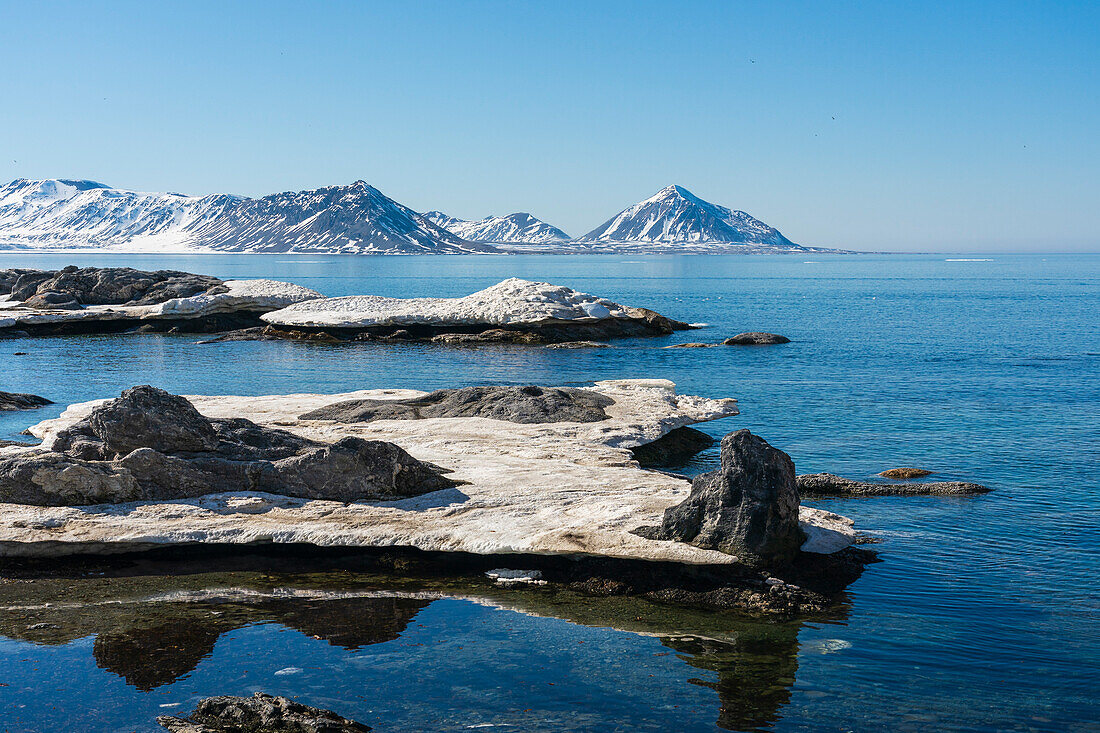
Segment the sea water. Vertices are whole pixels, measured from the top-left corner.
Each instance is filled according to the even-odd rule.
[[[1097,730],[1100,725],[1100,497],[1097,486],[1100,451],[1100,255],[821,255],[775,256],[485,256],[451,257],[3,255],[0,267],[57,268],[68,264],[187,270],[230,278],[266,277],[292,281],[329,295],[460,296],[513,276],[552,282],[707,326],[667,337],[624,340],[607,349],[558,350],[535,347],[249,342],[197,345],[195,336],[125,335],[0,340],[0,389],[40,394],[58,403],[34,412],[0,413],[0,438],[17,439],[19,431],[77,401],[114,396],[131,385],[150,383],[181,394],[274,394],[396,387],[426,389],[481,384],[582,385],[601,378],[671,378],[684,393],[739,398],[741,416],[700,426],[715,437],[745,426],[791,455],[800,473],[827,471],[862,480],[895,466],[929,467],[938,478],[977,481],[995,490],[980,497],[891,497],[813,502],[855,519],[857,527],[881,539],[878,558],[848,590],[843,610],[827,618],[776,622],[607,599],[541,597],[497,602],[455,594],[309,597],[272,610],[269,605],[296,588],[293,576],[265,584],[250,574],[213,579],[268,589],[242,606],[150,600],[132,587],[116,592],[142,601],[132,613],[106,580],[77,601],[54,588],[49,603],[72,605],[63,622],[31,629],[43,615],[33,584],[0,586],[0,730],[153,731],[156,714],[185,714],[200,697],[264,690],[330,709],[383,730],[851,730]],[[782,346],[663,349],[674,342],[719,340],[752,329],[782,333],[793,340]],[[714,448],[683,468],[696,473],[718,465]]]

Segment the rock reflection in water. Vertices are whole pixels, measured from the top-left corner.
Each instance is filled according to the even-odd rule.
[[[209,657],[221,635],[253,624],[276,623],[350,651],[398,639],[418,613],[439,598],[459,597],[530,615],[558,618],[584,626],[609,627],[657,638],[683,662],[701,672],[684,676],[689,683],[714,690],[718,697],[717,727],[729,730],[753,730],[772,726],[789,702],[797,670],[801,622],[757,620],[729,612],[707,612],[661,605],[624,597],[597,598],[560,590],[505,589],[488,584],[442,585],[403,582],[388,586],[376,576],[360,581],[352,574],[343,574],[338,585],[328,573],[277,576],[247,572],[164,577],[40,579],[22,588],[18,605],[11,596],[0,610],[0,635],[52,646],[95,635],[92,651],[97,666],[119,676],[138,691],[149,692],[187,676]],[[677,691],[670,689],[668,700],[675,702]]]

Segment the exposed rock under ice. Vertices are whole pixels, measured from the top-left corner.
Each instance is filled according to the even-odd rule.
[[[350,437],[394,442],[417,459],[454,470],[447,475],[462,485],[402,500],[348,503],[294,498],[256,491],[223,493],[173,501],[150,501],[83,507],[36,507],[13,504],[0,505],[0,555],[45,556],[89,552],[110,553],[198,543],[305,543],[323,546],[402,546],[427,550],[489,554],[519,553],[599,556],[705,564],[735,564],[735,556],[678,542],[645,539],[630,532],[640,524],[659,524],[664,510],[688,497],[690,481],[637,466],[629,450],[681,426],[736,414],[736,402],[676,394],[673,383],[663,380],[622,380],[597,383],[589,389],[614,401],[604,408],[609,419],[588,423],[568,422],[523,424],[480,417],[385,420],[352,424],[297,419],[301,415],[339,401],[419,398],[426,393],[407,390],[376,390],[336,395],[297,395],[254,397],[209,396],[188,398],[205,417],[220,420],[245,416],[263,426],[280,428],[307,439],[328,443]],[[802,506],[800,517],[809,550],[836,551],[855,539],[850,520]],[[61,417],[39,423],[30,430],[49,448],[102,401],[70,406]],[[0,447],[0,458],[20,457],[39,448]]]

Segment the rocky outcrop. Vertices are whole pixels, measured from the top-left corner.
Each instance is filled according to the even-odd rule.
[[[51,400],[36,395],[24,393],[13,393],[0,391],[0,411],[11,411],[35,409],[46,405],[53,404]]]
[[[405,332],[401,340],[423,340],[458,344],[486,341],[522,343],[545,343],[660,335],[690,328],[688,324],[673,320],[647,309],[626,306],[561,286],[512,278],[461,298],[391,298],[376,296],[346,296],[296,304],[263,316],[263,320],[281,330],[323,330],[350,340],[365,336],[392,337],[395,332]]]
[[[202,699],[194,712],[186,718],[171,716],[159,716],[156,721],[171,733],[364,733],[372,729],[368,726],[342,717],[331,711],[305,705],[283,697],[257,692],[251,697],[219,696]]]
[[[241,417],[208,421],[185,399],[146,385],[125,391],[121,397],[95,408],[88,416],[58,433],[47,451],[33,451],[0,458],[0,502],[46,506],[72,506],[139,501],[184,499],[222,492],[252,490],[293,497],[353,501],[403,498],[454,486],[454,482],[392,443],[347,436],[332,444],[309,440],[277,428],[263,427]]]
[[[460,418],[479,417],[525,424],[561,422],[598,422],[608,418],[605,408],[615,403],[611,398],[589,390],[532,386],[479,386],[456,389],[437,390],[422,397],[392,400],[360,400],[338,403],[300,415],[302,420],[331,420],[344,423],[356,423],[387,419]]]
[[[679,541],[737,556],[743,564],[770,566],[786,564],[793,560],[807,536],[799,527],[799,496],[793,463],[789,456],[746,430],[739,430],[724,437],[721,443],[721,468],[693,479],[690,496],[683,502],[666,510],[660,527],[639,530],[652,537]]]
[[[40,335],[119,332],[123,331],[160,332],[166,331],[211,332],[262,326],[259,315],[305,300],[321,298],[321,294],[294,284],[265,280],[221,280],[214,277],[175,271],[146,272],[127,268],[84,268],[68,267],[58,271],[18,270],[0,271],[0,336],[22,332]]]
[[[633,457],[644,467],[653,467],[668,466],[684,462],[696,454],[714,444],[715,439],[703,432],[684,425],[669,432],[657,440],[632,448]]]
[[[745,332],[726,339],[722,343],[725,345],[768,345],[789,343],[790,339],[784,336],[778,334],[763,332]]]
[[[900,467],[883,471],[878,474],[879,476],[892,479],[904,480],[916,478],[921,478],[932,474],[933,472],[925,469],[909,467]]]
[[[992,490],[977,483],[951,481],[947,482],[889,483],[874,483],[850,480],[830,473],[798,475],[797,480],[799,492],[804,496],[839,497],[949,495],[971,495],[987,493]]]
[[[57,271],[19,270],[0,278],[0,294],[9,294],[12,300],[25,302],[28,307],[39,307],[36,298],[55,307],[59,304],[72,303],[79,307],[90,305],[148,305],[165,302],[172,299],[189,297],[203,293],[212,295],[225,290],[223,281],[214,277],[169,270],[146,272],[128,268],[80,268],[69,266]]]

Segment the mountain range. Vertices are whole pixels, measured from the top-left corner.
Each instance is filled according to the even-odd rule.
[[[0,188],[0,250],[49,251],[88,249],[127,252],[203,252],[377,254],[430,254],[501,253],[512,251],[575,252],[774,252],[814,250],[796,245],[773,228],[747,214],[704,201],[680,186],[670,186],[626,209],[583,236],[573,239],[560,229],[524,212],[465,221],[434,210],[423,215],[395,201],[364,182],[252,198],[221,193],[198,197],[174,193],[146,193],[117,189],[93,181],[64,179],[16,180]]]

